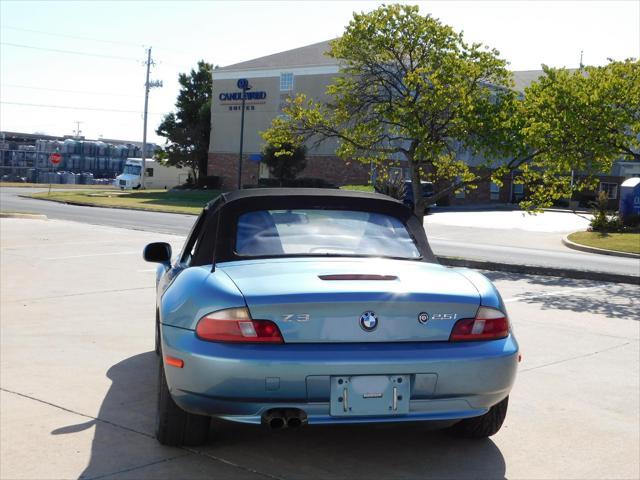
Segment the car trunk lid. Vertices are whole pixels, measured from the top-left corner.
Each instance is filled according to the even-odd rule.
[[[290,258],[231,262],[218,265],[241,290],[253,318],[270,320],[277,323],[286,343],[447,341],[456,319],[474,317],[480,302],[479,293],[467,279],[455,271],[439,265],[419,261],[378,259],[348,259]]]

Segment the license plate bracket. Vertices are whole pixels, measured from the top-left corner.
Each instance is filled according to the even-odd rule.
[[[330,414],[337,417],[356,416],[389,416],[407,414],[409,410],[410,392],[410,375],[360,375],[356,376],[331,376]]]

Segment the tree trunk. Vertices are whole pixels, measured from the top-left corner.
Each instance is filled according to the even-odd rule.
[[[208,154],[207,154],[198,159],[198,177],[203,177],[207,176],[208,162]]]
[[[414,161],[413,155],[409,154],[407,157],[408,162],[413,194],[414,212],[421,222],[423,221],[425,208],[426,208],[426,202],[422,194],[422,187],[419,168],[417,166]]]

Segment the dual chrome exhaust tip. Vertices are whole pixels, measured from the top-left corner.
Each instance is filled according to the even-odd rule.
[[[286,428],[297,428],[307,423],[307,415],[302,409],[272,409],[263,414],[262,419],[263,423],[273,430],[278,430]]]

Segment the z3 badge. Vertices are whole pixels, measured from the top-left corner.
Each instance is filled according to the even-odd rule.
[[[310,319],[310,314],[303,313],[305,314],[290,314],[282,315],[282,321],[285,322],[296,322],[301,323],[308,322]]]

